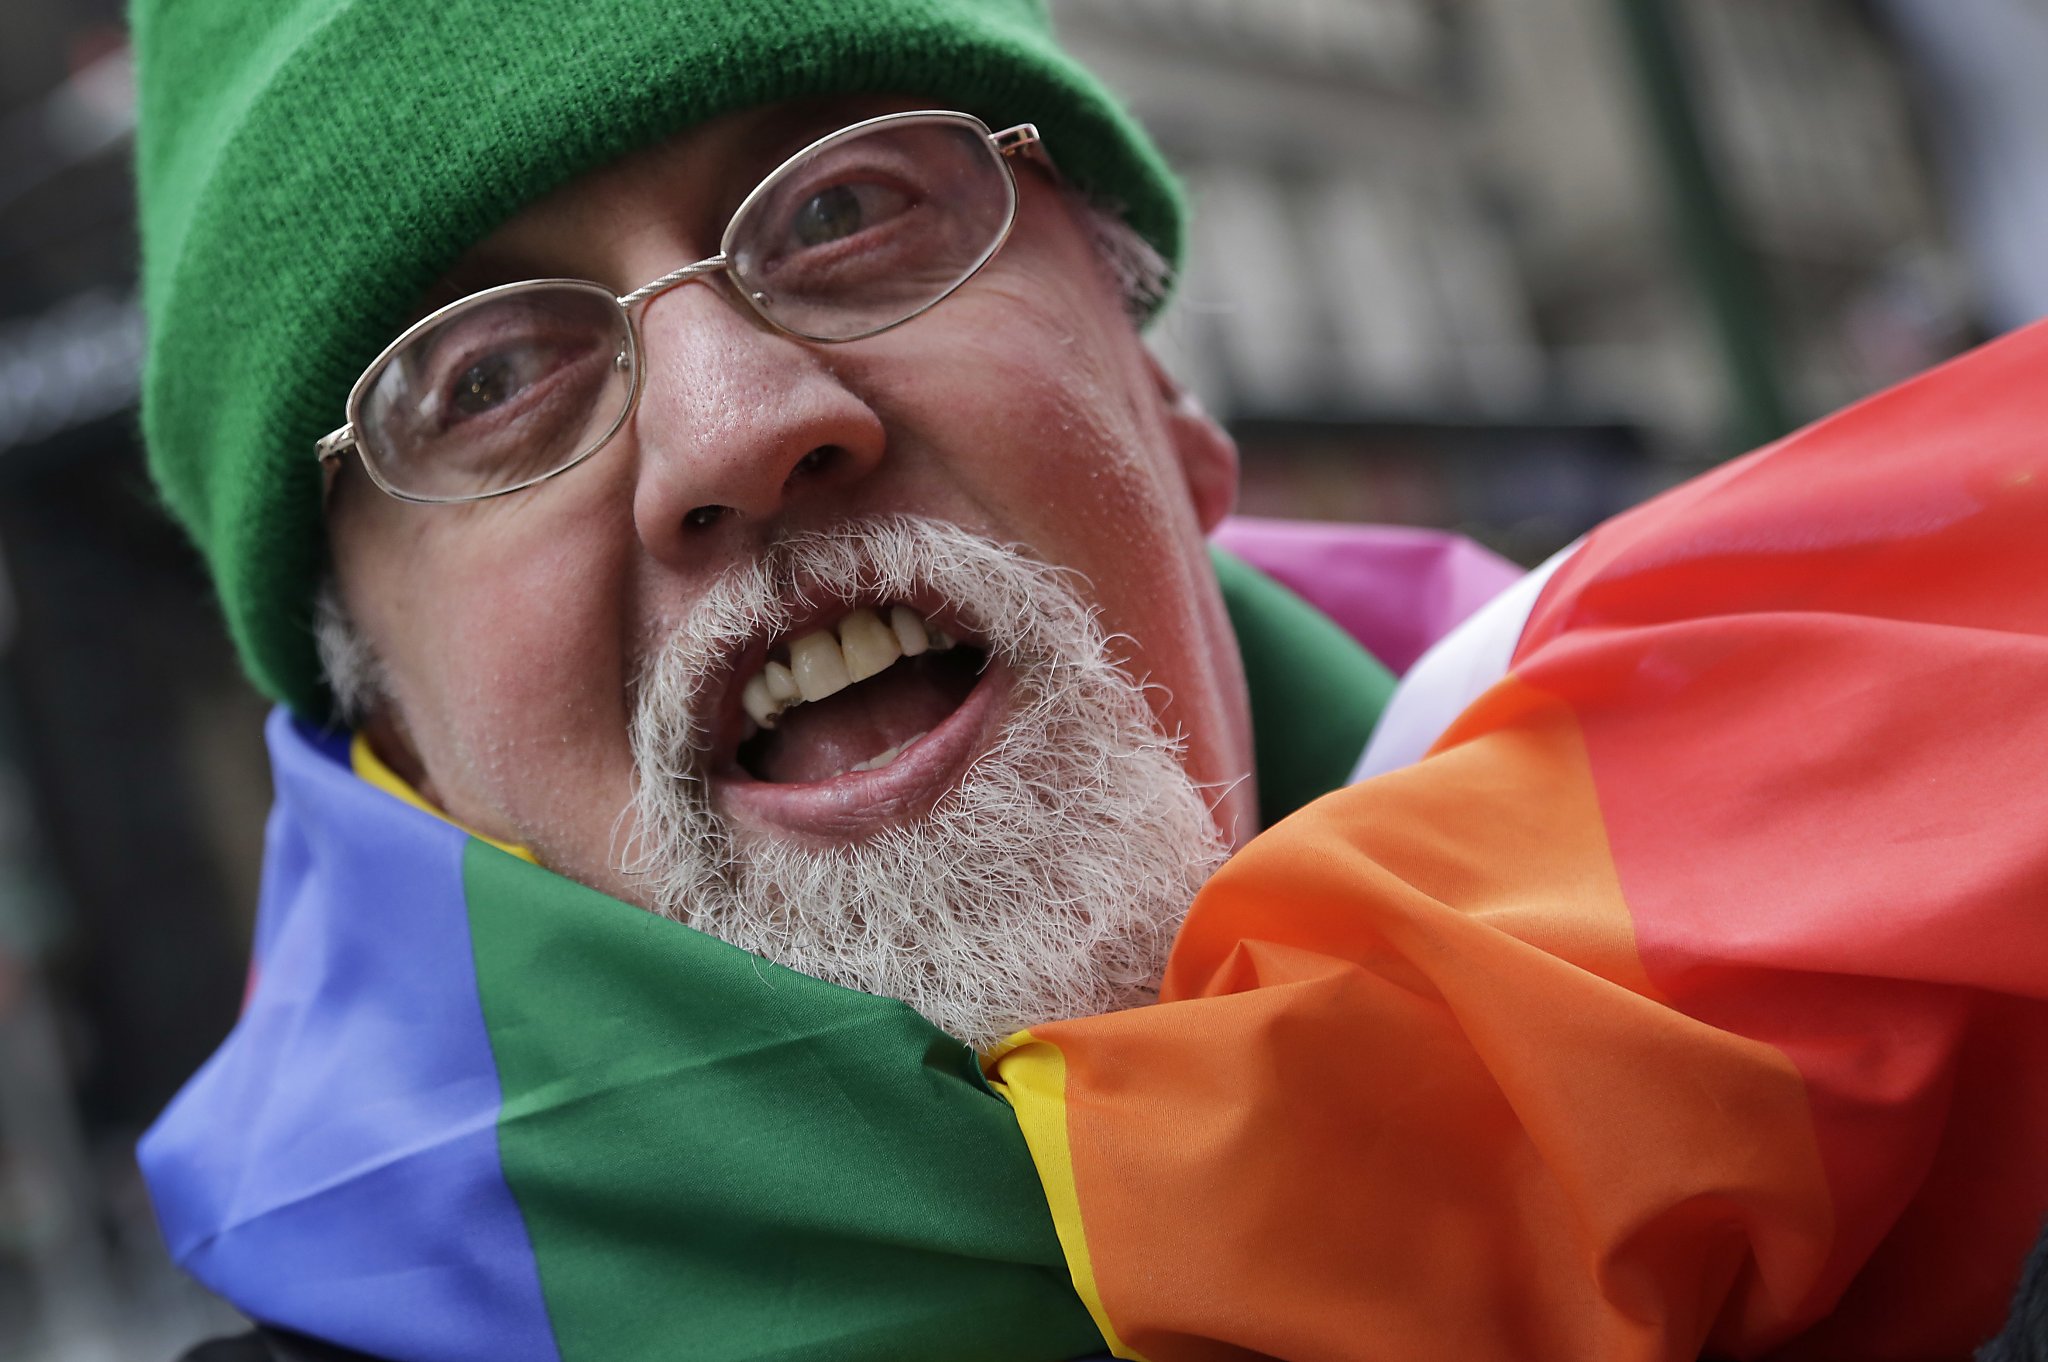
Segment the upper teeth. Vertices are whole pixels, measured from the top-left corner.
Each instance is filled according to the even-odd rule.
[[[956,639],[929,624],[907,606],[891,605],[886,621],[874,608],[862,607],[850,612],[831,629],[818,629],[789,641],[787,663],[770,659],[742,688],[742,702],[747,713],[761,728],[773,728],[780,715],[796,704],[823,699],[856,682],[880,673],[899,658],[955,647]]]

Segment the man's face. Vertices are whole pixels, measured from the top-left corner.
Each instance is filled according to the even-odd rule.
[[[1017,226],[993,262],[932,312],[883,335],[841,345],[813,345],[770,330],[716,285],[688,284],[655,298],[639,317],[645,386],[631,421],[594,458],[551,481],[506,498],[448,506],[410,505],[382,495],[352,468],[335,481],[328,521],[343,599],[383,667],[389,694],[368,727],[381,752],[456,820],[531,848],[550,868],[618,896],[691,918],[693,905],[664,899],[704,878],[663,874],[647,855],[648,781],[680,780],[715,823],[715,880],[753,853],[809,855],[813,878],[945,819],[1026,726],[1046,727],[1043,692],[1070,669],[1031,661],[1041,646],[1088,651],[1087,614],[1130,680],[1127,718],[1149,730],[1106,745],[1098,764],[1113,777],[1170,734],[1223,842],[1252,832],[1249,726],[1240,665],[1202,544],[1234,491],[1234,455],[1221,433],[1171,391],[1135,335],[1070,202],[1043,174],[1022,169]],[[904,102],[834,101],[735,114],[592,174],[528,208],[470,253],[449,280],[455,293],[519,278],[584,277],[622,292],[714,250],[728,214],[761,176],[813,137]],[[756,734],[740,700],[746,679],[864,602],[886,620],[897,603],[965,641],[954,659],[897,664]],[[1084,637],[1068,640],[1050,625],[999,644],[1017,573],[973,546],[1003,545],[1058,568]],[[899,534],[900,581],[861,555],[885,525]],[[706,647],[707,598],[744,624]],[[853,905],[851,931],[878,910]]]

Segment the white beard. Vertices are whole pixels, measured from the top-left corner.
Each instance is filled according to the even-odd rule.
[[[723,577],[674,632],[642,681],[632,732],[638,779],[626,865],[655,911],[806,974],[908,1003],[935,1025],[981,1050],[1034,1023],[1138,1006],[1154,1000],[1172,939],[1196,890],[1228,854],[1202,790],[1181,768],[1179,742],[1162,731],[1138,686],[1118,668],[1088,608],[1060,573],[1003,546],[937,522],[901,517],[793,539]],[[703,769],[714,662],[747,641],[787,631],[803,585],[842,601],[937,593],[1016,676],[1015,708],[994,745],[925,816],[862,841],[822,848],[762,837],[739,839],[710,805]]]

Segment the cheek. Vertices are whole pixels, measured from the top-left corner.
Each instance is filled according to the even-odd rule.
[[[915,389],[905,389],[898,429],[915,429],[943,456],[952,479],[965,486],[995,537],[1021,542],[1040,559],[1076,569],[1086,577],[1085,591],[1133,676],[1159,684],[1147,694],[1168,729],[1199,728],[1208,722],[1212,654],[1224,646],[1198,604],[1208,587],[1205,539],[1180,470],[1153,378],[1119,314],[1098,325],[1082,300],[1062,311],[1059,295],[998,287],[983,290],[961,311],[959,332],[923,364],[903,363],[898,371],[919,375]]]
[[[890,371],[911,377],[884,414],[890,425],[939,451],[953,480],[967,484],[978,502],[1013,534],[1042,525],[1068,539],[1122,538],[1137,524],[1143,532],[1165,531],[1186,502],[1137,344],[1119,314],[1109,313],[1104,327],[1103,300],[1013,286],[1006,278],[955,300],[942,337],[936,325],[926,353],[901,358]]]
[[[509,820],[525,830],[534,816],[520,792],[560,786],[564,760],[602,768],[623,750],[623,659],[618,557],[603,546],[616,535],[579,532],[575,524],[550,525],[544,534],[470,513],[464,524],[419,537],[400,577],[384,589],[385,632],[399,709],[428,777],[451,814],[496,827]],[[523,507],[477,507],[511,521]]]
[[[617,599],[592,582],[579,598],[571,565],[548,562],[561,555],[544,553],[533,559],[481,570],[460,594],[460,608],[445,615],[430,645],[442,649],[451,658],[450,669],[469,690],[457,698],[474,722],[548,728],[561,716],[586,706],[618,672],[616,615],[592,606]]]

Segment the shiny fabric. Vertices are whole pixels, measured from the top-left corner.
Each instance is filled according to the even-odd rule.
[[[2048,1200],[2048,705],[2048,384],[2048,328],[2035,327],[1714,472],[1594,531],[1517,611],[1482,611],[1472,628],[1513,628],[1500,675],[1410,763],[1318,801],[1255,840],[1204,888],[1178,941],[1160,1007],[1033,1028],[988,1062],[1029,1140],[1077,1287],[1117,1356],[1168,1359],[1695,1359],[1962,1359],[1996,1331]]]

